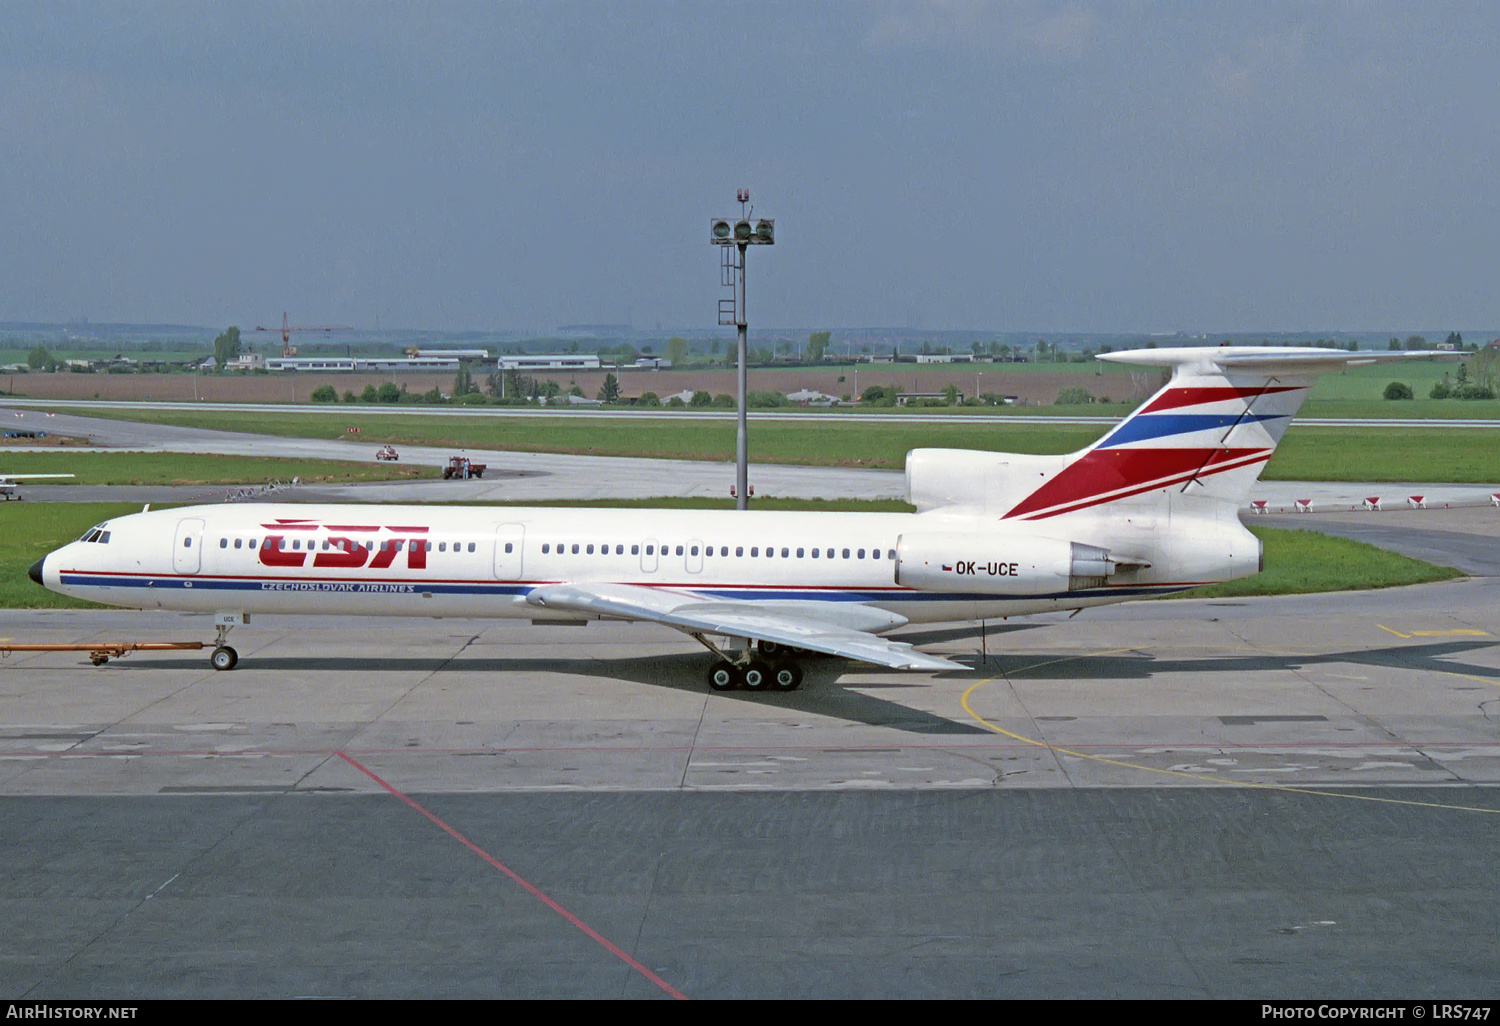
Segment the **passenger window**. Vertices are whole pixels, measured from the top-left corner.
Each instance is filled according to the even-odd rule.
[[[676,545],[676,555],[680,556],[684,554],[684,547],[681,545]]]
[[[257,543],[257,539],[251,538],[248,542],[248,548],[252,550],[256,548]]]
[[[728,546],[720,546],[720,557],[728,557]]]
[[[781,558],[789,558],[789,549],[786,547],[782,547],[781,552]]]
[[[220,538],[220,545],[221,549],[227,548],[228,541],[227,538]]]
[[[646,555],[654,555],[654,545],[648,544],[646,547]]]
[[[623,544],[617,544],[615,548],[615,554],[620,555],[624,554],[624,548]]]
[[[191,548],[191,538],[189,537],[184,539],[183,547],[187,548]]]
[[[816,547],[811,550],[811,557],[815,559],[819,558],[820,554],[820,550]]]
[[[242,547],[243,539],[237,538],[234,541],[234,549],[241,549]]]
[[[468,552],[475,552],[475,542],[468,542]]]
[[[736,557],[743,557],[744,553],[744,550],[742,546],[736,546],[735,553]]]
[[[861,548],[857,550],[857,558],[864,559],[866,554],[865,549]]]
[[[433,551],[433,544],[430,540],[425,542],[425,546],[424,551],[429,552]]]
[[[752,547],[750,551],[751,557],[759,557],[759,551],[758,547]]]
[[[888,552],[887,558],[893,560],[896,558],[896,550],[890,549]]]
[[[850,558],[850,550],[846,548],[842,552],[842,558],[846,559]]]
[[[696,545],[691,546],[690,554],[694,556],[698,556],[699,547]]]
[[[548,554],[550,551],[550,547],[549,543],[543,543],[541,550],[543,554]]]
[[[505,543],[504,552],[509,554],[513,552],[513,543],[508,542]]]
[[[586,554],[593,554],[594,550],[594,545],[591,543],[586,546]]]
[[[580,547],[578,543],[572,543],[571,550],[572,554],[578,554],[580,550]]]
[[[796,550],[796,554],[797,558],[804,558],[804,548],[798,547]]]
[[[634,557],[634,555],[639,555],[639,544],[632,544],[631,549],[631,553]]]

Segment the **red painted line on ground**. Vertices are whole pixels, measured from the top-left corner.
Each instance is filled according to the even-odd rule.
[[[686,1000],[686,996],[674,988],[574,915],[545,893],[524,879],[431,812],[342,751],[338,751],[334,754],[448,834],[491,866],[505,875],[582,932],[675,999]]]

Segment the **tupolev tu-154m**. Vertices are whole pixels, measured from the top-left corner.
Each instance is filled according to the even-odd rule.
[[[1171,369],[1169,382],[1095,443],[1068,456],[922,448],[908,453],[905,476],[914,513],[799,512],[255,504],[186,507],[116,517],[34,563],[29,576],[51,590],[113,606],[214,613],[218,640],[210,663],[226,671],[238,662],[226,634],[251,613],[521,618],[544,623],[607,619],[655,622],[691,635],[715,655],[707,679],[713,689],[796,689],[803,677],[798,655],[810,651],[910,671],[965,669],[962,664],[883,636],[909,623],[976,621],[1156,597],[1259,572],[1262,548],[1237,515],[1318,374],[1407,354],[1360,354],[1342,350],[1221,347],[1124,351],[1099,356],[1113,363]]]

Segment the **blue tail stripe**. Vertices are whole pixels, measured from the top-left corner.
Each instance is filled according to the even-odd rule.
[[[1218,428],[1227,428],[1237,423],[1250,423],[1290,418],[1285,414],[1247,415],[1242,417],[1237,414],[1147,414],[1129,418],[1095,447],[1100,448]]]

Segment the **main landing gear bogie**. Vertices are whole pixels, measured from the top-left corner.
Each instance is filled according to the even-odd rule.
[[[802,682],[803,674],[801,667],[791,660],[786,660],[770,663],[755,658],[742,667],[723,659],[716,662],[709,669],[708,682],[712,690],[722,692],[742,688],[747,691],[760,692],[769,690],[784,691],[796,690]]]

